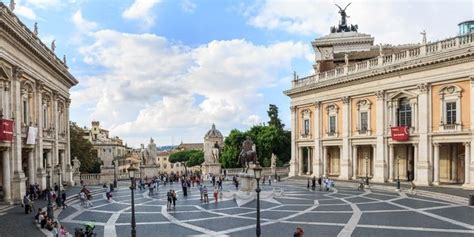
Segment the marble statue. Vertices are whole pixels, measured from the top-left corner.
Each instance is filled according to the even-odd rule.
[[[34,32],[33,32],[36,37],[38,34],[38,24],[36,21],[34,24]]]
[[[51,43],[51,50],[54,52],[56,48],[56,46],[55,41],[57,40],[53,40]]]
[[[79,169],[81,164],[80,160],[77,159],[77,157],[75,157],[72,162],[73,162],[73,172],[75,173],[79,172]]]
[[[276,164],[277,156],[273,153],[272,152],[271,159],[271,168],[276,168]]]

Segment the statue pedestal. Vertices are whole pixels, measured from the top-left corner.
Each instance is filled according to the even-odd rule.
[[[141,166],[140,169],[142,177],[143,178],[147,177],[150,178],[154,177],[155,176],[159,176],[159,169],[157,165],[143,165],[145,166]]]
[[[243,192],[255,192],[256,186],[257,188],[257,183],[252,170],[250,170],[250,168],[248,173],[239,173],[239,181],[240,183],[239,190]]]
[[[221,164],[219,163],[204,163],[203,166],[204,170],[203,171],[204,174],[211,175],[220,175],[221,173]]]
[[[114,179],[114,167],[107,166],[103,166],[101,167],[100,180],[100,184],[108,184],[113,183]]]

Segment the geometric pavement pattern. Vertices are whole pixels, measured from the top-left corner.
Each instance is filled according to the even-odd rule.
[[[262,186],[263,191],[274,190],[283,194],[268,200],[261,200],[261,224],[262,236],[292,236],[296,226],[302,226],[306,236],[401,236],[407,237],[474,236],[474,211],[473,207],[458,203],[399,192],[384,190],[373,190],[357,191],[356,184],[338,183],[332,192],[307,190],[304,180],[289,180]],[[180,185],[160,186],[159,191],[150,197],[147,191],[135,191],[135,207],[137,236],[255,236],[256,201],[248,202],[241,206],[234,200],[225,198],[215,204],[210,187],[209,204],[201,204],[198,188],[193,186],[187,197],[182,196]],[[71,231],[89,221],[95,221],[97,236],[130,236],[131,204],[131,192],[124,183],[120,183],[120,190],[113,193],[113,201],[107,201],[104,193],[94,194],[93,207],[84,208],[76,201],[61,213],[59,217],[61,223]],[[171,188],[177,192],[176,210],[166,211],[166,192]],[[235,188],[226,183],[224,190]]]

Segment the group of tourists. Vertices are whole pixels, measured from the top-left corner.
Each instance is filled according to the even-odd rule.
[[[317,180],[315,175],[312,179],[311,182],[309,178],[308,177],[307,188],[309,189],[316,190],[316,186],[318,185],[319,187],[319,191],[322,191],[324,187],[325,192],[326,191],[332,191],[335,186],[335,181],[327,177],[319,176]]]
[[[170,189],[167,193],[167,210],[171,210],[171,206],[172,206],[174,210],[176,206],[177,196],[175,190]]]
[[[92,200],[92,196],[91,192],[87,189],[85,185],[84,185],[80,191],[79,194],[80,203],[81,207],[86,207],[84,208],[92,207],[93,205],[91,201]]]
[[[54,218],[55,217],[50,217],[48,216],[46,211],[44,211],[40,208],[39,208],[35,216],[35,220],[37,224],[39,224],[42,229],[46,229],[52,232],[52,236],[57,237],[64,237],[68,236],[68,232],[65,230],[64,226],[53,220]]]

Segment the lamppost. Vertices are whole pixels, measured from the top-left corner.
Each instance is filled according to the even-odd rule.
[[[369,170],[369,157],[367,156],[365,157],[366,165],[366,185],[369,186],[368,172]]]
[[[58,183],[59,183],[58,188],[58,194],[57,199],[58,207],[62,206],[61,205],[61,188],[62,184],[61,179],[61,164],[58,164],[57,167]]]
[[[257,181],[257,187],[255,191],[256,191],[257,195],[257,215],[256,232],[256,236],[259,237],[260,237],[261,232],[260,223],[260,194],[261,188],[260,190],[259,182],[261,178],[261,174],[262,170],[261,166],[257,163],[253,170],[254,170],[254,174],[255,178]]]
[[[397,157],[397,190],[400,190],[400,175],[399,177],[400,169],[399,171],[400,163],[400,157]]]
[[[48,191],[46,195],[47,195],[48,202],[47,207],[47,214],[50,218],[54,219],[53,204],[52,206],[51,197],[51,193],[50,180],[51,176],[50,175],[51,171],[51,167],[49,166],[47,166],[47,177],[46,175],[47,181],[47,189]]]
[[[132,237],[136,237],[136,230],[135,213],[134,202],[134,198],[135,182],[135,176],[138,169],[133,165],[133,162],[127,170],[128,171],[131,182],[131,187],[130,185],[131,193],[131,202],[132,208],[131,225],[132,229],[131,230],[131,235]]]
[[[116,171],[116,162],[115,158],[112,162],[114,166],[114,178],[113,187],[116,188],[117,188],[117,184]]]

